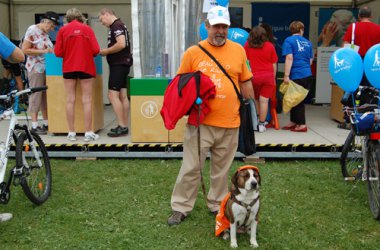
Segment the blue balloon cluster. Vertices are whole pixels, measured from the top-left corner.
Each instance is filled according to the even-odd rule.
[[[200,24],[199,32],[201,39],[202,40],[206,39],[208,36],[207,30],[205,24],[205,22],[202,22],[201,26]]]
[[[228,35],[228,39],[229,39],[242,45],[243,47],[246,42],[248,38],[249,34],[248,32],[242,29],[238,28],[229,28]],[[208,36],[207,30],[204,22],[200,25],[199,32],[201,39],[202,40],[206,39]]]
[[[229,39],[240,44],[240,45],[244,46],[248,38],[249,34],[248,32],[242,29],[238,28],[230,28],[228,34],[228,39]]]
[[[333,53],[329,61],[329,71],[333,79],[343,90],[347,92],[352,93],[357,89],[360,83],[363,76],[363,63],[362,59],[358,53],[352,49],[348,48],[341,48]]]
[[[329,64],[329,70],[331,75],[333,79],[341,88],[347,92],[352,93],[357,89],[361,81],[364,72],[368,80],[373,87],[380,89],[380,44],[376,44],[367,51],[363,61],[358,53],[351,49],[347,48],[343,48],[339,49],[333,53],[330,59]]]
[[[375,44],[377,45],[372,46],[367,52],[364,58],[364,70],[367,78],[371,85],[378,89],[380,89],[380,44]]]

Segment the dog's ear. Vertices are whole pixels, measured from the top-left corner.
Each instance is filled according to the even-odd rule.
[[[238,172],[237,172],[232,176],[231,181],[232,185],[236,187],[237,185]]]
[[[235,191],[237,186],[238,172],[234,172],[236,173],[232,176],[231,180],[231,184],[232,184],[230,189],[232,193]]]

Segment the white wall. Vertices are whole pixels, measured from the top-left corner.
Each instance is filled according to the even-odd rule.
[[[1,32],[8,37],[9,37],[9,9],[8,5],[5,1],[1,0],[0,3],[0,32]],[[0,78],[2,78],[3,74],[3,68],[1,64],[0,65]]]
[[[376,23],[380,24],[380,1],[376,0],[378,1],[374,1],[363,5],[366,5],[371,8],[372,12],[372,21]]]
[[[1,1],[0,2],[0,32],[1,32],[8,37],[9,37],[9,9],[8,4]]]

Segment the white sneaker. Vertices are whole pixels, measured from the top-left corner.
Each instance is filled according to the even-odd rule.
[[[84,140],[85,142],[94,141],[100,138],[101,137],[93,132],[87,132],[86,131]]]
[[[0,216],[0,222],[4,222],[9,220],[14,216],[10,213],[1,213]]]
[[[74,133],[68,133],[67,138],[69,141],[76,141],[77,139],[76,138],[76,134]]]
[[[261,134],[262,133],[266,131],[266,128],[265,123],[260,123],[258,126],[258,130]]]

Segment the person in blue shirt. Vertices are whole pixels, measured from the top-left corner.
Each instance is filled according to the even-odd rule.
[[[0,32],[0,58],[4,59],[11,63],[17,63],[22,62],[25,60],[25,56],[20,48],[16,47],[4,34]],[[10,213],[0,213],[0,222],[8,221],[12,218],[12,214]]]
[[[25,56],[20,48],[16,47],[4,34],[0,32],[0,56],[1,58],[6,60],[11,63],[15,63],[24,62],[25,58]]]
[[[284,40],[282,48],[282,55],[286,57],[285,61],[284,78],[284,82],[287,83],[291,80],[309,90],[312,83],[312,78],[311,65],[313,57],[312,43],[307,39],[303,37],[304,31],[304,24],[299,21],[294,21],[289,25],[289,29],[292,35]],[[291,109],[290,114],[290,122],[281,129],[290,130],[294,132],[307,132],[304,100],[296,106]]]

